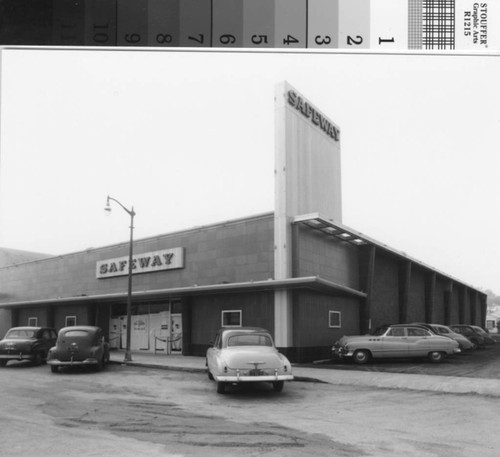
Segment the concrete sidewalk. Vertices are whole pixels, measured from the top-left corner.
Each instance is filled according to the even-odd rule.
[[[495,397],[500,397],[500,380],[464,377],[392,373],[368,372],[363,371],[317,368],[307,366],[293,365],[293,372],[296,382],[321,382],[336,385],[342,385],[391,389],[403,389],[444,393],[473,394]],[[191,372],[206,372],[205,357],[200,357],[160,354],[156,355],[142,352],[132,352],[132,362],[124,362],[124,351],[111,351],[111,363],[149,368]]]

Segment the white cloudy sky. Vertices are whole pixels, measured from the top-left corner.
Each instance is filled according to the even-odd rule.
[[[57,255],[128,240],[129,217],[117,206],[108,218],[103,210],[108,193],[136,211],[136,239],[148,236],[274,210],[274,85],[286,79],[342,128],[343,223],[373,238],[472,285],[500,293],[500,176],[500,56],[316,53],[261,53],[204,51],[32,50],[2,50],[0,185],[0,246]]]

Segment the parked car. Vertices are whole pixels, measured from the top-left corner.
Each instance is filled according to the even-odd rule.
[[[271,382],[275,391],[282,391],[285,381],[293,379],[291,364],[287,358],[276,349],[270,333],[266,329],[250,327],[242,327],[238,328],[223,328],[219,330],[211,347],[207,350],[206,363],[209,379],[217,381],[217,393],[225,393],[228,384],[233,384],[264,381]]]
[[[487,343],[483,335],[475,329],[472,325],[457,324],[448,326],[455,332],[463,335],[469,339],[477,348],[486,348]]]
[[[483,336],[486,345],[492,345],[496,343],[495,339],[487,332],[482,328],[481,327],[472,325],[471,327],[482,336]]]
[[[426,357],[432,362],[440,362],[448,355],[460,353],[459,344],[455,341],[446,337],[437,335],[422,326],[407,324],[398,324],[379,327],[373,335],[351,336],[344,336],[332,346],[333,356],[343,358],[349,358],[358,364],[367,363],[370,359],[387,358],[401,358]]]
[[[48,351],[55,343],[57,336],[55,329],[47,327],[39,327],[27,326],[25,327],[17,327],[11,328],[0,342],[0,366],[5,366],[9,360],[29,360],[36,364],[40,364],[46,360]]]
[[[440,324],[436,324],[418,323],[437,335],[445,336],[450,338],[458,342],[460,347],[461,351],[471,350],[475,348],[475,345],[465,336],[455,332],[447,326]]]
[[[55,346],[50,349],[48,355],[47,362],[51,367],[52,373],[57,373],[60,367],[77,366],[90,366],[99,372],[109,361],[109,344],[105,342],[102,329],[94,326],[71,326],[60,329]]]

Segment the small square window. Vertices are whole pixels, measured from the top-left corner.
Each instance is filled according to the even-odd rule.
[[[72,326],[76,326],[76,316],[66,316],[65,321],[65,326],[67,327]]]
[[[28,320],[28,326],[30,326],[34,327],[38,326],[38,318],[36,317],[29,317]]]
[[[336,311],[329,311],[329,328],[341,328],[341,313]]]
[[[222,326],[225,327],[241,327],[242,325],[242,311],[240,310],[232,310],[228,311],[222,311]]]

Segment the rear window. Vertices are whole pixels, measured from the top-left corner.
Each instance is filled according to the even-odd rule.
[[[228,340],[228,347],[239,346],[272,346],[271,338],[267,335],[257,334],[247,334],[243,335],[238,335],[230,336]]]
[[[34,337],[36,332],[35,330],[27,329],[14,329],[16,330],[11,330],[7,333],[6,338],[17,339],[33,338]]]
[[[84,330],[69,330],[71,331],[67,331],[64,335],[66,337],[86,337],[88,336],[88,332]]]

